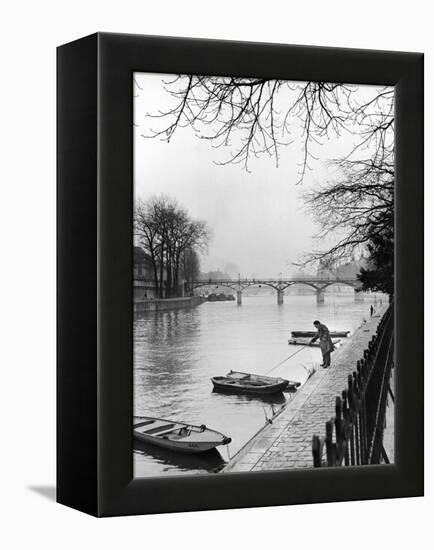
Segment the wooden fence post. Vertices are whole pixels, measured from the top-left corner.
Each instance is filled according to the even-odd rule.
[[[335,417],[326,422],[326,434],[324,439],[314,435],[312,441],[312,448],[314,467],[322,466],[326,464],[322,459],[322,453],[325,444],[328,466],[376,463],[377,455],[381,458],[384,454],[382,447],[382,439],[387,395],[390,390],[389,382],[390,372],[393,366],[393,303],[377,325],[376,333],[372,335],[363,354],[363,358],[357,361],[356,369],[348,378],[347,388],[342,391],[342,396],[335,399]],[[333,430],[335,430],[335,443],[333,439]]]
[[[335,458],[335,447],[333,443],[333,422],[334,421],[330,420],[326,422],[326,434],[325,443],[326,445],[327,463],[328,466],[335,466],[336,461]]]
[[[335,426],[336,448],[336,465],[341,465],[345,454],[346,442],[343,423],[342,410],[342,402],[341,398],[337,395],[335,402]]]
[[[348,466],[350,462],[350,445],[352,434],[352,422],[349,415],[348,406],[347,391],[343,389],[342,396],[342,402],[343,420],[345,436],[346,441],[344,459],[345,465]]]
[[[314,435],[312,439],[312,451],[313,457],[314,467],[321,467],[322,465],[322,445],[320,439],[317,435]]]

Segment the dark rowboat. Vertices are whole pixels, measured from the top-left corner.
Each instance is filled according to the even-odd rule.
[[[174,451],[186,453],[199,453],[208,451],[220,445],[225,445],[231,442],[231,438],[227,437],[223,434],[214,430],[208,428],[204,425],[198,426],[178,421],[149,417],[140,417],[134,416],[133,433],[134,437],[143,442],[148,443]]]
[[[317,331],[293,331],[292,330],[291,335],[293,338],[304,337],[311,338],[317,335]],[[347,337],[350,331],[329,331],[330,337]]]
[[[269,394],[281,392],[290,388],[296,389],[301,384],[298,382],[293,382],[285,379],[235,371],[231,371],[225,376],[218,376],[211,378],[213,385],[216,390],[234,393],[257,394]]]

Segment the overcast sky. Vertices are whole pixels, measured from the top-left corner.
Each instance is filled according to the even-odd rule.
[[[302,159],[301,139],[283,147],[278,169],[273,159],[264,156],[251,162],[249,174],[241,165],[216,165],[215,161],[228,159],[228,151],[213,148],[209,141],[198,139],[189,127],[178,129],[169,144],[158,139],[144,139],[141,134],[149,135],[158,122],[145,115],[163,110],[173,103],[163,88],[162,80],[171,79],[168,75],[141,73],[135,73],[134,100],[134,173],[135,197],[145,198],[164,193],[176,198],[182,206],[186,207],[192,217],[206,221],[214,234],[207,253],[201,259],[202,271],[222,269],[229,262],[237,264],[242,276],[276,276],[281,272],[288,277],[295,269],[290,263],[297,261],[303,253],[320,247],[311,240],[317,230],[311,217],[306,211],[300,194],[320,182],[330,178],[330,170],[325,161],[339,156],[348,149],[348,137],[332,140],[315,153],[321,158],[313,163],[302,185],[297,185],[299,165]],[[361,94],[367,94],[366,87],[361,87]],[[300,129],[294,128],[296,138]]]

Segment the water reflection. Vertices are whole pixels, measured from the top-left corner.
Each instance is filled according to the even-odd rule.
[[[230,389],[226,390],[217,390],[213,387],[212,393],[214,397],[226,396],[228,397],[227,401],[228,405],[233,406],[237,405],[236,401],[239,401],[238,405],[243,405],[249,402],[261,402],[266,404],[275,405],[283,405],[286,401],[284,394],[282,392],[273,394],[242,394],[235,392],[231,392]],[[288,393],[293,393],[293,391],[288,390]]]
[[[218,450],[214,449],[204,453],[198,454],[190,454],[176,453],[153,445],[147,444],[141,441],[134,440],[133,449],[138,456],[142,455],[148,464],[151,457],[156,466],[154,473],[170,471],[174,469],[185,472],[200,471],[211,473],[217,473],[225,466],[226,462],[222,457]],[[136,470],[136,475],[140,475],[140,466],[138,473]],[[149,470],[146,474],[149,475]]]
[[[163,312],[152,312],[134,320],[134,414],[179,420],[199,425],[204,424],[232,438],[229,450],[220,447],[220,453],[225,457],[227,452],[232,456],[293,394],[289,392],[270,396],[259,396],[214,392],[210,377],[224,375],[231,370],[265,374],[294,351],[287,343],[291,330],[312,330],[312,321],[318,318],[332,330],[354,330],[369,313],[370,302],[355,303],[352,295],[327,295],[324,304],[317,305],[314,296],[285,296],[285,305],[278,307],[273,296],[244,297],[241,308],[232,302],[205,303],[195,308]],[[211,471],[195,462],[186,467],[186,457],[168,457],[164,460],[157,457],[161,450],[147,451],[143,448],[134,451],[135,476],[141,476],[190,471],[196,472]],[[307,377],[305,368],[320,364],[321,353],[318,348],[306,348],[273,371],[271,376],[278,376],[303,383]],[[351,339],[343,340],[343,345],[350,345]]]

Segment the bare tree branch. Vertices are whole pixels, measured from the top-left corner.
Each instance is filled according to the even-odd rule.
[[[298,184],[302,181],[310,166],[309,161],[315,159],[313,148],[333,137],[341,137],[345,132],[356,136],[356,145],[348,152],[347,159],[353,158],[358,151],[371,147],[375,150],[374,158],[381,163],[383,149],[388,148],[393,140],[393,88],[373,89],[371,96],[362,105],[358,101],[358,86],[323,82],[293,82],[261,78],[209,77],[190,75],[180,75],[164,84],[165,90],[173,100],[173,107],[148,115],[152,119],[159,121],[158,128],[153,128],[142,137],[152,137],[170,141],[178,128],[190,126],[199,138],[211,141],[215,148],[228,148],[228,159],[216,163],[224,165],[231,163],[240,164],[248,171],[250,159],[265,153],[274,158],[277,166],[281,147],[294,143],[293,134],[301,129],[302,151]]]

